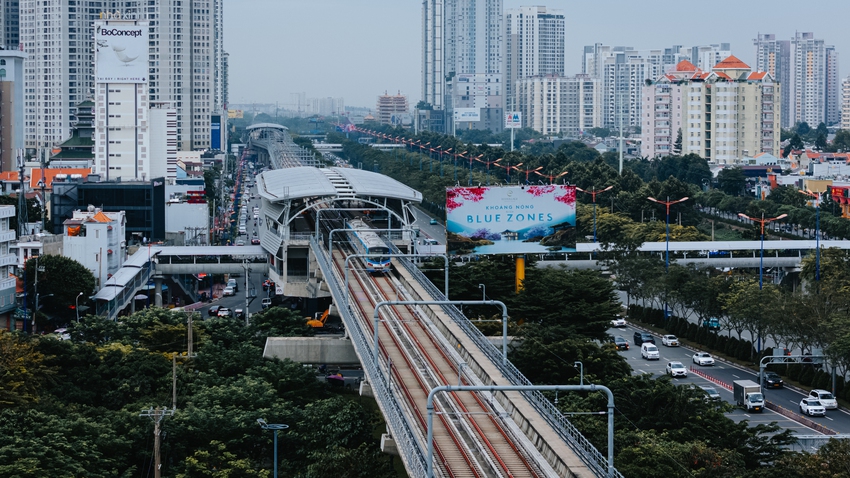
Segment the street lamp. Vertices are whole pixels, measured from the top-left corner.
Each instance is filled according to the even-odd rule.
[[[277,444],[278,438],[278,431],[287,429],[289,426],[285,424],[271,424],[267,423],[264,419],[261,418],[256,420],[263,430],[273,430],[274,434],[274,478],[278,478],[278,461],[277,452],[278,448]]]
[[[494,161],[477,160],[480,162],[487,165],[487,170],[486,185],[489,186],[489,175],[490,165],[494,164],[498,166],[498,162],[503,158],[499,158]]]
[[[615,186],[611,185],[600,191],[595,191],[595,187],[590,191],[584,190],[580,188],[576,187],[576,190],[588,194],[590,194],[592,198],[593,208],[594,227],[593,232],[593,242],[596,243],[597,241],[597,231],[596,208],[596,195],[611,190]]]
[[[808,196],[815,198],[816,218],[816,281],[819,281],[820,250],[819,243],[820,234],[819,229],[819,215],[820,197],[820,193],[814,193],[808,190],[804,191],[799,191],[799,192]]]
[[[76,296],[75,302],[76,320],[78,324],[79,322],[79,302],[78,304],[79,298],[85,293],[81,292]]]
[[[549,179],[550,183],[550,185],[555,183],[554,182],[554,181],[563,176],[569,173],[568,172],[567,170],[556,175],[549,175],[542,173],[538,171],[533,171],[539,176]]]
[[[787,217],[787,214],[783,214],[772,218],[765,218],[763,212],[761,219],[751,217],[743,213],[739,213],[738,216],[760,224],[761,235],[760,256],[759,279],[759,288],[762,289],[763,285],[763,263],[764,241],[764,230],[765,224],[777,220]]]
[[[480,158],[484,156],[484,154],[481,154],[474,158],[471,154],[468,158],[469,160],[469,186],[472,186],[472,177],[473,165],[473,161],[477,161],[481,159]]]
[[[544,168],[541,166],[536,168],[530,169],[522,169],[518,168],[525,163],[520,163],[515,166],[513,166],[513,169],[519,172],[521,172],[525,173],[526,184],[530,183],[529,182],[529,174],[540,170]]]
[[[35,304],[35,308],[33,312],[32,323],[32,328],[31,330],[34,335],[36,331],[35,325],[36,327],[36,316],[39,309],[40,308],[39,304],[40,296],[42,295],[37,293],[36,296]],[[52,293],[50,294],[45,295],[45,297],[52,297],[55,295]]]
[[[647,199],[656,203],[666,205],[666,243],[665,266],[665,273],[669,273],[669,229],[670,207],[671,205],[683,202],[690,198],[686,197],[680,199],[671,201],[667,195],[667,201],[662,201],[649,196]],[[666,294],[665,294],[664,317],[665,323],[668,316],[667,307]]]

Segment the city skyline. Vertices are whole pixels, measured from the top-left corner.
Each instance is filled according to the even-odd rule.
[[[407,95],[412,106],[421,99],[421,46],[422,3],[374,0],[366,4],[334,0],[307,3],[288,0],[255,0],[249,3],[225,0],[225,50],[230,53],[230,103],[279,102],[284,109],[292,93],[305,93],[309,97],[344,97],[346,105],[374,108],[378,96],[386,90]],[[756,6],[744,8],[737,2],[720,0],[708,8],[695,4],[677,5],[677,16],[668,15],[669,4],[654,0],[636,5],[609,0],[603,0],[592,5],[574,5],[563,1],[535,2],[503,0],[504,9],[535,5],[564,10],[566,27],[565,68],[567,76],[580,73],[583,46],[598,43],[614,46],[629,46],[641,50],[681,45],[685,48],[716,43],[731,43],[732,54],[753,67],[756,62],[754,39],[760,34],[773,33],[777,39],[790,40],[796,32],[812,32],[839,53],[839,79],[846,78],[850,72],[850,60],[841,61],[842,52],[850,51],[850,39],[842,34],[843,26],[839,15],[812,15],[802,18],[796,4],[786,0],[772,3],[770,12]],[[843,5],[836,0],[821,3],[822,12],[839,11]],[[258,45],[274,46],[275,53],[263,48],[251,50]],[[322,15],[321,22],[304,20]],[[254,21],[250,30],[243,26]],[[688,19],[700,19],[699,25]],[[256,78],[274,78],[265,82]]]

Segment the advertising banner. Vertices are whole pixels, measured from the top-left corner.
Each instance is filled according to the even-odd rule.
[[[149,70],[149,34],[147,22],[95,22],[95,83],[147,83]]]
[[[221,150],[221,115],[211,115],[211,137],[210,148],[214,150]]]
[[[481,254],[508,254],[541,253],[564,250],[574,250],[576,213],[575,204],[575,187],[566,185],[539,185],[535,186],[483,187],[455,187],[447,189],[447,233],[449,249],[454,251],[463,250]]]
[[[459,122],[477,122],[481,120],[480,113],[480,108],[454,108],[453,113],[454,121]]]
[[[521,122],[521,112],[506,112],[505,127],[507,129],[517,129],[522,127]]]

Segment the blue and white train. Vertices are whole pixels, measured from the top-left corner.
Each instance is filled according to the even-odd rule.
[[[354,230],[350,233],[353,239],[352,242],[358,254],[368,254],[377,256],[361,258],[366,266],[366,270],[370,272],[378,272],[382,273],[389,272],[391,268],[390,258],[385,255],[389,253],[389,248],[381,237],[376,233],[370,230],[365,232],[364,229],[371,229],[370,226],[360,219],[354,219],[346,223],[346,228]]]

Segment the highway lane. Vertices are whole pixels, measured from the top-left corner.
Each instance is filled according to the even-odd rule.
[[[716,365],[701,367],[694,364],[692,360],[693,350],[687,347],[667,347],[661,344],[661,338],[654,334],[660,353],[661,359],[656,361],[647,361],[641,357],[640,348],[633,345],[633,334],[637,329],[631,326],[619,329],[613,328],[608,331],[611,336],[621,336],[629,342],[631,350],[621,352],[627,359],[635,374],[649,373],[656,377],[664,375],[667,361],[681,361],[689,370],[688,378],[674,378],[674,383],[684,385],[688,384],[713,386],[725,401],[734,403],[732,392],[689,371],[692,366],[713,377],[731,385],[734,380],[750,380],[757,381],[757,374],[724,361],[716,360]],[[763,414],[751,414],[737,408],[727,415],[735,421],[748,420],[752,424],[776,422],[783,428],[793,430],[795,434],[821,434],[812,429],[767,409]],[[788,388],[765,390],[766,399],[799,415],[798,405],[803,396],[800,392]],[[827,411],[827,417],[807,417],[818,423],[839,433],[850,433],[850,415],[844,409]]]
[[[439,223],[434,225],[430,224],[431,216],[424,211],[414,206],[413,210],[416,218],[414,225],[420,228],[420,235],[424,235],[425,237],[437,240],[441,244],[446,244],[445,224]]]

